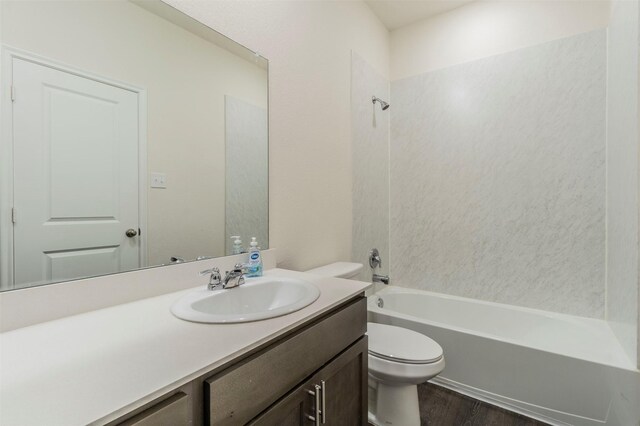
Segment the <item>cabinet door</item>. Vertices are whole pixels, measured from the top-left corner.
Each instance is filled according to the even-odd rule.
[[[367,425],[367,406],[368,358],[367,337],[365,336],[319,372],[316,381],[321,385],[321,394],[324,405],[319,409],[325,408],[320,417],[323,425],[354,425]]]
[[[310,379],[268,409],[249,424],[253,426],[311,426],[316,424],[342,426],[367,425],[367,337],[364,336],[319,371]],[[316,407],[316,399],[319,403]]]

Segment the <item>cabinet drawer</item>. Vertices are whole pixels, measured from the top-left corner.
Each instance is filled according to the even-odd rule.
[[[236,425],[245,424],[284,395],[366,332],[366,299],[360,298],[330,316],[306,328],[283,341],[278,342],[247,360],[206,380],[204,384],[205,398],[205,411],[208,416],[208,425]]]
[[[119,424],[121,426],[187,426],[192,424],[190,411],[189,396],[183,392],[179,392],[151,407],[131,418]]]

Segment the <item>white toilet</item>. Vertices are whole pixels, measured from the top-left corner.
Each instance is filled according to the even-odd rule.
[[[417,385],[437,376],[444,369],[445,363],[442,348],[437,342],[418,332],[400,327],[369,322],[367,326],[369,339],[368,361],[369,375],[369,422],[377,426],[419,426],[420,422]],[[338,262],[307,271],[319,275],[346,278],[353,278],[362,270],[363,264],[344,262]]]

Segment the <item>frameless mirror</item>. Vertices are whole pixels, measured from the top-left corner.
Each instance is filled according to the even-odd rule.
[[[231,254],[233,236],[240,235],[245,248],[254,236],[264,250],[268,245],[268,197],[267,60],[160,1],[96,1],[78,0],[10,1],[1,1],[2,83],[0,197],[0,289],[6,290]]]

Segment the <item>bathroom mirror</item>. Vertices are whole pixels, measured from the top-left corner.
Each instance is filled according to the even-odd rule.
[[[231,254],[232,236],[239,235],[245,248],[254,236],[263,250],[268,246],[268,139],[267,117],[268,97],[268,60],[158,0],[126,1],[92,1],[80,0],[10,1],[1,1],[2,91],[0,167],[0,289],[8,290]]]

